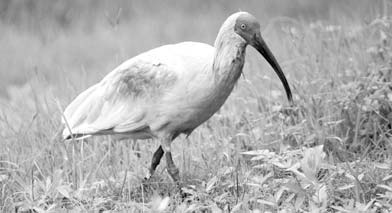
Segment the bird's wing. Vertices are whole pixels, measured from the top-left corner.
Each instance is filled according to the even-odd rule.
[[[147,127],[145,120],[145,116],[152,104],[165,94],[165,92],[175,85],[179,77],[179,73],[174,71],[176,66],[173,62],[169,63],[166,59],[157,57],[153,54],[142,54],[125,62],[110,73],[100,82],[80,94],[65,110],[63,122],[67,124],[63,132],[63,137],[68,139],[73,135],[79,136],[84,135],[126,133],[140,131]]]

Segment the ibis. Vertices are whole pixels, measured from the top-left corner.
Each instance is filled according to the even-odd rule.
[[[172,159],[171,145],[174,139],[181,134],[189,135],[196,128],[211,117],[224,103],[232,91],[242,73],[244,64],[246,47],[249,45],[253,47],[262,55],[275,71],[283,84],[288,100],[292,103],[292,94],[285,76],[279,64],[263,39],[260,32],[260,25],[254,16],[246,12],[238,12],[229,16],[221,26],[213,46],[207,44],[195,42],[185,42],[161,46],[138,55],[124,62],[104,77],[101,81],[87,89],[76,97],[65,109],[62,118],[64,124],[63,137],[67,140],[71,139],[76,140],[87,136],[106,135],[112,135],[135,139],[158,139],[160,145],[153,155],[151,164],[146,178],[150,179],[164,154],[166,159],[167,171],[175,183],[180,183],[179,171]]]

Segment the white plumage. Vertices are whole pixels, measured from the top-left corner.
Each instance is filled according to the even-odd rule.
[[[139,138],[142,130],[144,138],[156,135],[155,131],[161,129],[162,125],[166,125],[172,120],[169,116],[177,117],[184,113],[176,109],[182,108],[194,100],[194,96],[201,92],[198,88],[202,89],[208,86],[209,80],[207,71],[212,61],[213,47],[205,44],[193,42],[186,42],[173,45],[167,45],[154,49],[130,59],[119,66],[106,76],[102,81],[83,92],[66,108],[64,114],[73,135],[114,134],[126,134],[134,138]],[[63,132],[64,138],[68,138],[70,134],[69,129],[65,128]]]
[[[161,139],[161,145],[154,155],[149,177],[153,173],[163,154],[166,151],[168,172],[177,183],[178,179],[178,171],[172,161],[170,146],[172,140],[182,133],[189,134],[197,127],[213,115],[223,104],[231,92],[242,72],[246,47],[249,43],[262,54],[275,70],[282,81],[289,99],[291,102],[291,91],[280,67],[260,35],[260,25],[253,16],[245,12],[240,12],[232,15],[223,23],[213,47],[204,43],[190,42],[162,46],[148,51],[126,61],[111,72],[99,82],[80,94],[65,110],[64,115],[67,126],[63,132],[63,137],[67,139],[90,135],[112,134],[124,136],[136,139],[157,138]]]

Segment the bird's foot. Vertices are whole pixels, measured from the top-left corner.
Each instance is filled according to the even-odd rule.
[[[147,181],[151,179],[152,176],[149,172],[148,175],[147,173],[143,179],[145,181]]]
[[[147,173],[144,177],[144,181],[146,181],[150,180],[154,173],[154,170],[153,172],[150,168]]]

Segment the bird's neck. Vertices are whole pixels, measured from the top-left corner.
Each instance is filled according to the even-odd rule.
[[[221,86],[233,88],[236,82],[241,75],[244,62],[245,55],[246,43],[241,37],[234,33],[228,32],[220,32],[217,37],[215,44],[215,52],[212,72],[213,70],[214,80],[216,84]]]

